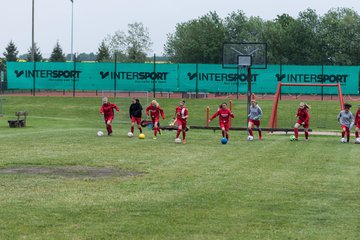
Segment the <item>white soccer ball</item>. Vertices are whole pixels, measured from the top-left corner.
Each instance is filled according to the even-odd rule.
[[[128,132],[127,136],[128,134],[128,137],[133,137],[135,135],[131,132]]]
[[[346,141],[346,139],[345,138],[341,138],[341,143],[345,143]]]
[[[181,143],[181,139],[180,138],[176,138],[175,141],[175,143]]]
[[[355,142],[356,144],[360,144],[360,138],[356,138]]]
[[[101,137],[102,136],[105,134],[101,131],[98,131],[97,134],[97,136]]]
[[[253,141],[253,136],[249,135],[247,138],[248,141]]]

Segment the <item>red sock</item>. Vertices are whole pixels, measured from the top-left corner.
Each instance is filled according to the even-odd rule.
[[[182,131],[183,140],[185,140],[186,136],[186,132],[184,131]]]
[[[112,133],[112,126],[109,124],[106,125],[107,131],[108,133]]]
[[[227,140],[229,140],[229,134],[227,132],[226,135]]]
[[[358,138],[359,138],[359,132],[357,132],[359,131],[355,132],[355,137]]]
[[[131,126],[131,132],[134,133],[134,126]]]
[[[350,138],[350,131],[348,131],[346,132],[347,142],[349,142]]]
[[[142,133],[142,128],[141,127],[137,128],[139,129],[140,133]]]
[[[180,138],[179,137],[181,131],[182,130],[178,129],[176,134],[176,138]]]
[[[294,128],[294,132],[296,140],[298,137],[298,128]]]
[[[222,137],[225,137],[225,131],[222,131]]]
[[[259,132],[259,137],[262,138],[262,131],[261,130],[257,131]]]
[[[154,130],[154,135],[156,138],[157,134],[157,128],[155,126],[153,132]]]
[[[305,139],[308,139],[309,134],[306,130],[305,133]]]
[[[342,131],[342,135],[341,133],[343,139],[345,136],[345,131]]]
[[[248,131],[250,136],[253,136],[253,130],[249,128]]]

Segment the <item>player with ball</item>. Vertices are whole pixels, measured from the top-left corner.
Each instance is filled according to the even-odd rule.
[[[230,118],[234,118],[235,117],[233,113],[227,108],[227,102],[226,104],[225,102],[221,104],[217,112],[216,111],[210,119],[209,120],[209,124],[215,117],[219,116],[219,125],[222,131],[222,137],[227,139],[228,140],[229,140],[229,136],[228,132],[230,128]]]
[[[103,103],[101,107],[100,112],[103,116],[104,114],[104,120],[106,125],[107,133],[108,131],[108,136],[111,136],[113,131],[112,130],[112,125],[111,125],[114,118],[114,108],[118,113],[119,111],[119,109],[117,105],[113,103],[109,102],[107,97],[104,97],[102,100]]]
[[[337,117],[337,118],[341,125],[342,131],[342,135],[341,142],[344,143],[348,143],[350,140],[350,131],[354,124],[354,117],[352,113],[351,114],[350,109],[352,105],[348,103],[345,103],[344,106],[344,110],[340,111],[340,112]],[[345,134],[346,136],[346,141],[345,138]]]
[[[248,140],[251,141],[253,140],[253,130],[255,124],[258,128],[259,140],[262,140],[262,132],[260,126],[260,118],[261,118],[263,114],[262,110],[258,104],[257,103],[255,99],[252,99],[251,101],[251,105],[249,109],[248,120],[248,134],[249,132]]]
[[[174,125],[176,121],[178,127],[175,140],[176,143],[180,143],[181,141],[179,137],[181,132],[182,134],[182,143],[185,144],[186,142],[186,131],[188,115],[188,110],[185,105],[185,100],[181,100],[179,105],[177,108],[176,106],[174,120],[170,125]]]

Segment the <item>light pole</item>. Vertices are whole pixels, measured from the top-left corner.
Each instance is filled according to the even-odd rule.
[[[31,57],[32,62],[35,62],[35,49],[34,34],[34,0],[32,0],[32,42]]]
[[[71,21],[71,61],[74,61],[73,48],[73,7],[74,3],[73,0],[70,0],[72,4],[72,8]]]

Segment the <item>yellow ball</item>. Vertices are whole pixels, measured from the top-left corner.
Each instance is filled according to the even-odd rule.
[[[141,134],[140,133],[138,137],[140,138],[138,139],[145,139],[145,135],[142,133]]]

